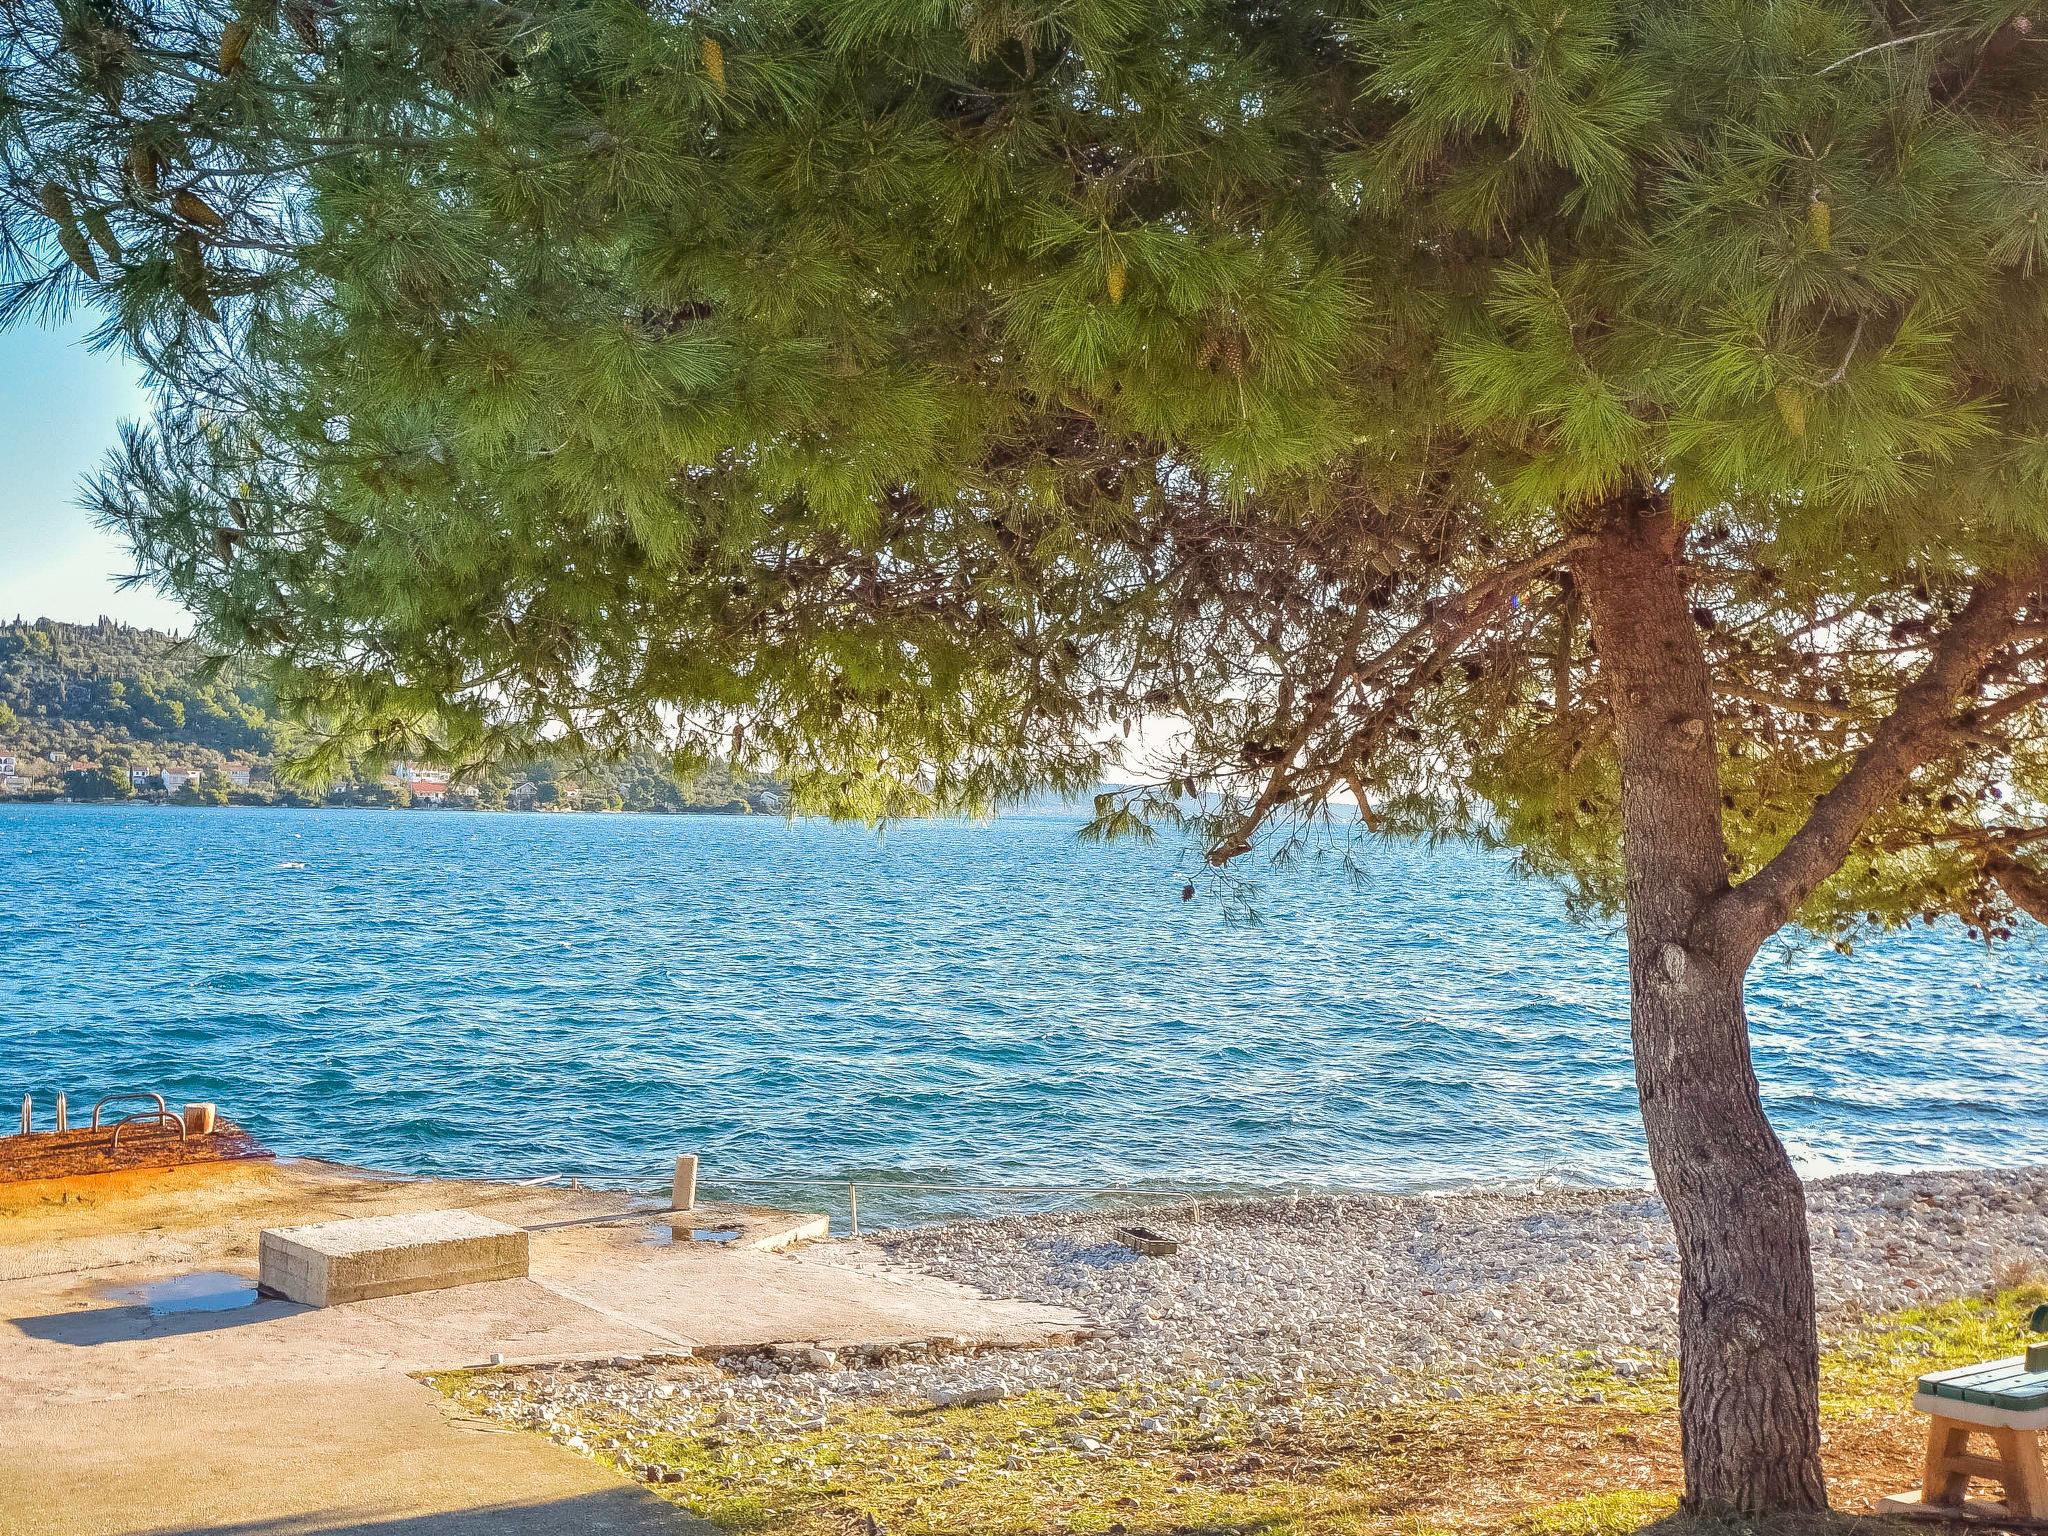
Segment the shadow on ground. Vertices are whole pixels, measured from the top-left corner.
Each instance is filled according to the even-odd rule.
[[[488,1507],[469,1511],[399,1518],[355,1517],[344,1511],[310,1518],[165,1529],[161,1536],[717,1536],[723,1529],[628,1488],[553,1501]],[[1832,1515],[1756,1520],[1699,1518],[1673,1514],[1630,1528],[1631,1536],[1903,1536],[1914,1531],[1936,1536],[1960,1527],[1928,1522],[1909,1523],[1862,1516]],[[1273,1536],[1300,1528],[1286,1516],[1225,1524],[1150,1523],[1141,1516],[1108,1528],[1122,1536]],[[1385,1523],[1367,1517],[1356,1528],[1361,1532],[1388,1529]],[[1998,1536],[1994,1528],[1970,1526],[1980,1536]],[[1598,1536],[1614,1536],[1618,1528],[1605,1527]]]
[[[232,1309],[187,1311],[167,1313],[145,1305],[103,1307],[10,1319],[11,1325],[27,1336],[46,1342],[82,1348],[112,1343],[216,1331],[293,1316],[313,1309],[289,1302],[265,1299]]]
[[[634,1488],[624,1487],[555,1500],[487,1506],[469,1510],[395,1517],[344,1510],[293,1518],[163,1528],[160,1536],[711,1536],[717,1529]]]
[[[1935,1536],[1966,1529],[1984,1536],[1997,1536],[1998,1528],[1959,1522],[1909,1521],[1886,1517],[1838,1513],[1786,1516],[1760,1520],[1729,1517],[1706,1517],[1672,1513],[1635,1528],[1630,1536],[1903,1536],[1916,1532],[1923,1536]]]

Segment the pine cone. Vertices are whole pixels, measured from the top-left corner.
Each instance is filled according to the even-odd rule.
[[[160,192],[163,157],[151,146],[137,142],[131,147],[126,158],[126,166],[130,180],[144,195],[153,197]]]
[[[74,217],[73,207],[66,191],[58,182],[53,180],[45,183],[39,195],[39,203],[44,213],[54,222],[62,224],[71,222]]]
[[[284,19],[305,51],[311,53],[320,53],[324,48],[324,39],[320,29],[318,7],[310,0],[288,0],[283,9]]]
[[[103,210],[91,209],[82,214],[82,222],[86,232],[110,260],[119,261],[123,253],[109,221]]]
[[[1789,385],[1778,386],[1775,392],[1775,400],[1782,420],[1789,434],[1795,439],[1803,439],[1807,430],[1805,398],[1803,392]]]
[[[100,274],[90,248],[80,230],[70,198],[63,187],[54,180],[44,184],[39,197],[40,206],[54,226],[59,244],[71,262],[92,279],[99,280]]]
[[[171,201],[172,210],[193,225],[208,229],[217,228],[225,222],[224,216],[188,187],[176,192]]]
[[[75,225],[61,224],[56,226],[58,242],[68,258],[89,278],[98,281],[101,275],[90,247]]]
[[[174,284],[180,296],[189,307],[206,319],[218,322],[219,315],[208,290],[203,250],[196,232],[188,230],[181,233],[174,242]]]
[[[255,22],[245,19],[238,19],[224,28],[220,37],[217,60],[218,71],[223,75],[232,75],[240,68],[245,50],[255,31]]]

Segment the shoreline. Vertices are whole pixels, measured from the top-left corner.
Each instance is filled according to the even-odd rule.
[[[700,1162],[699,1201],[768,1202],[831,1215],[831,1243],[849,1242],[847,1188],[858,1188],[862,1242],[880,1247],[944,1228],[1006,1228],[1055,1223],[1116,1225],[1112,1218],[1176,1219],[1194,1211],[1210,1217],[1241,1209],[1380,1202],[1446,1202],[1475,1199],[1534,1202],[1645,1202],[1662,1209],[1646,1168],[1639,1177],[1604,1182],[1590,1175],[1553,1171],[1429,1179],[1400,1184],[1221,1183],[1179,1182],[1162,1177],[1156,1185],[973,1184],[959,1177],[927,1185],[915,1176],[898,1183],[876,1175],[737,1176],[722,1180],[708,1160]],[[499,1175],[470,1168],[439,1171],[374,1170],[392,1179],[503,1182],[543,1189],[580,1189],[664,1201],[670,1192],[666,1181],[649,1175],[564,1173]],[[1811,1203],[1814,1191],[1848,1183],[2015,1177],[2040,1172],[2048,1191],[2048,1156],[2037,1162],[1921,1165],[1799,1173]],[[931,1189],[956,1194],[962,1205],[891,1219],[891,1208],[927,1198]],[[367,1166],[327,1152],[283,1151],[278,1157],[348,1167]],[[1052,1197],[1048,1204],[1002,1204],[1008,1197]]]
[[[578,1416],[595,1410],[649,1423],[786,1437],[806,1433],[837,1405],[910,1399],[942,1407],[1038,1394],[1139,1393],[1114,1429],[1133,1434],[1231,1412],[1266,1430],[1298,1425],[1304,1401],[1340,1411],[1512,1392],[1598,1403],[1605,1391],[1669,1373],[1675,1349],[1676,1254],[1661,1201],[1639,1190],[1261,1198],[1145,1215],[1183,1245],[1173,1258],[1144,1258],[1112,1241],[1115,1212],[1057,1213],[959,1221],[813,1245],[810,1254],[856,1271],[908,1270],[1000,1298],[1064,1306],[1094,1318],[1098,1331],[1074,1345],[1024,1352],[917,1353],[876,1363],[815,1348],[720,1360],[718,1371],[636,1365],[541,1367],[478,1374],[465,1384],[492,1417],[572,1441]],[[1823,1335],[1906,1308],[2048,1280],[2048,1164],[2013,1168],[1832,1176],[1807,1186]]]
[[[505,806],[453,805],[434,803],[383,805],[344,802],[232,799],[217,803],[182,801],[169,795],[139,792],[129,797],[93,799],[26,793],[0,795],[0,806],[33,806],[74,809],[144,808],[183,811],[240,810],[386,812],[497,815],[594,816],[639,815],[657,817],[695,816],[734,817],[760,816],[781,817],[783,812],[744,805],[614,808],[609,807]]]

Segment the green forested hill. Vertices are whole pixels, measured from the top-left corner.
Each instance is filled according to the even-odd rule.
[[[209,680],[173,636],[105,621],[91,626],[44,621],[0,623],[0,751],[46,759],[48,753],[98,760],[114,767],[150,766],[166,747],[179,747],[195,765],[228,760],[268,760],[276,747],[267,689],[231,673]]]
[[[206,770],[247,763],[255,782],[230,797],[248,801],[307,800],[271,782],[270,769],[291,729],[275,717],[276,702],[266,684],[232,667],[211,671],[174,636],[105,620],[93,625],[18,620],[0,623],[0,757],[13,757],[35,792],[114,797],[127,792],[131,768],[149,774],[174,765]],[[664,811],[765,810],[775,802],[774,785],[713,770],[687,785],[676,783],[660,754],[650,749],[613,764],[522,762],[497,765],[475,782],[482,806],[504,806],[508,797],[545,806]],[[366,786],[329,795],[337,803],[390,803],[396,796],[376,785],[389,766],[381,762],[358,769]],[[208,775],[207,798],[229,796],[229,787],[216,775]],[[74,762],[98,764],[104,773],[66,776]],[[513,795],[523,783],[536,786],[531,796]]]

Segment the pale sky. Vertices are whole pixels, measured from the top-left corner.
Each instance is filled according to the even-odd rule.
[[[178,629],[188,627],[183,609],[145,589],[117,591],[116,580],[134,567],[132,556],[119,537],[100,530],[78,504],[83,483],[117,441],[119,423],[146,414],[147,402],[131,366],[114,354],[89,352],[79,340],[80,327],[45,330],[28,325],[0,335],[0,619],[43,617],[84,623],[105,615],[140,625]]]

